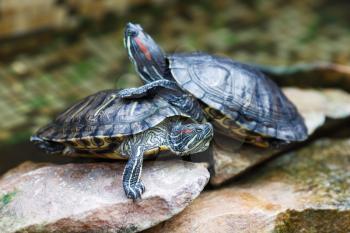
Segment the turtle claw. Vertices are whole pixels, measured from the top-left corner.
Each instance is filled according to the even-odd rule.
[[[141,181],[131,186],[126,186],[124,187],[125,193],[127,197],[127,198],[135,200],[138,199],[140,199],[142,194],[143,194],[145,190],[145,186],[144,185]]]

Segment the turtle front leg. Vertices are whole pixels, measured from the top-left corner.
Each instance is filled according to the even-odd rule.
[[[136,98],[141,98],[155,93],[160,89],[162,89],[179,90],[177,84],[174,82],[169,80],[164,79],[160,80],[159,80],[146,84],[143,86],[135,88],[129,88],[121,90],[118,93],[118,97],[123,98],[131,98],[129,99]]]
[[[131,153],[128,161],[125,168],[124,167],[123,180],[123,186],[125,193],[127,197],[134,200],[140,198],[141,198],[142,193],[146,190],[141,180],[140,179],[142,171],[143,158],[143,154],[144,152],[140,146],[135,146],[131,148]]]

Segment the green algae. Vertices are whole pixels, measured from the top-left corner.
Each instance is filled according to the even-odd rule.
[[[17,192],[15,191],[11,192],[5,194],[0,197],[0,208],[4,207],[5,206],[10,203],[13,199]]]
[[[324,233],[328,232],[337,233],[341,233],[350,232],[350,211],[343,211],[324,209],[322,210],[308,209],[303,211],[287,210],[286,212],[278,214],[276,221],[276,226],[273,232],[276,233]]]

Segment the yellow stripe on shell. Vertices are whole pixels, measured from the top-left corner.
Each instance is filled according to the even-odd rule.
[[[213,119],[219,125],[224,129],[233,137],[238,139],[239,140],[245,140],[245,142],[256,145],[256,146],[266,148],[270,145],[268,141],[264,140],[264,138],[270,138],[266,135],[258,134],[251,132],[249,132],[246,128],[239,124],[235,122],[233,126],[233,124],[229,124],[226,122],[233,122],[230,118],[221,113],[216,110],[214,110],[218,113],[214,114],[212,113],[213,109],[209,108],[211,107],[206,107],[204,110],[207,115]]]

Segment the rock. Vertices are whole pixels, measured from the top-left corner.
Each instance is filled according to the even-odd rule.
[[[48,163],[35,163],[28,161],[22,163],[16,167],[6,172],[4,175],[0,176],[0,182],[6,179],[8,179],[15,178],[24,174],[31,171],[44,166],[47,165],[51,165]]]
[[[260,69],[278,84],[281,86],[296,86],[306,88],[333,88],[335,87],[340,88],[346,91],[350,91],[350,68],[349,66],[331,63],[311,63],[309,64],[302,64],[287,66],[258,66]]]
[[[327,118],[338,119],[348,117],[350,116],[350,95],[342,90],[332,89],[324,89],[320,90],[308,89],[304,90],[296,88],[283,88],[284,92],[287,96],[297,107],[300,112],[304,118],[308,129],[309,134],[312,134],[317,128],[323,126]]]
[[[278,154],[278,149],[262,149],[254,146],[248,145],[241,145],[241,147],[237,149],[229,150],[227,145],[220,145],[218,141],[223,141],[217,137],[214,140],[214,144],[212,148],[213,160],[213,166],[214,172],[210,179],[210,183],[215,186],[220,185],[229,180],[241,174],[249,169],[254,166],[270,158],[274,155]]]
[[[327,118],[338,119],[348,117],[350,116],[350,95],[341,90],[331,89],[314,90],[310,89],[284,88],[283,91],[288,97],[297,107],[304,119],[310,135],[318,128],[325,124]],[[219,185],[228,180],[237,176],[260,163],[278,154],[283,152],[282,150],[257,148],[253,146],[245,145],[235,146],[233,150],[226,150],[234,142],[230,142],[225,145],[220,145],[214,144],[213,149],[213,157],[214,162],[213,166],[214,174],[211,178],[210,182],[214,185]],[[222,139],[216,140],[214,141],[222,141]]]
[[[57,165],[50,164],[40,165],[28,163],[4,176],[0,181],[0,233],[22,232],[137,232],[155,225],[170,218],[181,211],[197,197],[208,181],[209,174],[204,163],[194,163],[179,161],[145,161],[142,177],[147,190],[143,195],[143,199],[135,202],[126,198],[122,188],[121,180],[124,163],[92,163]]]
[[[147,233],[164,232],[180,233],[195,232],[219,233],[229,232],[257,232],[261,233],[268,232],[328,232],[337,233],[350,232],[350,198],[349,194],[350,186],[350,139],[346,140],[324,140],[318,141],[309,147],[281,156],[265,166],[258,169],[226,188],[202,193],[192,204],[181,213],[173,218],[147,231]]]

